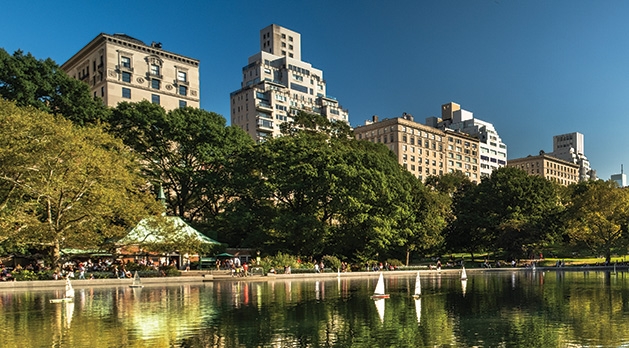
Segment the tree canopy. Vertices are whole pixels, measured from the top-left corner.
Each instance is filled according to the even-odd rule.
[[[490,250],[496,251],[502,250],[513,258],[518,258],[524,256],[545,244],[552,241],[557,231],[553,230],[551,221],[561,209],[555,184],[542,177],[529,175],[520,169],[509,167],[503,167],[494,171],[490,177],[485,179],[478,185],[455,197],[453,212],[456,217],[449,226],[447,238],[451,250],[463,249],[472,253]]]
[[[612,250],[626,248],[629,243],[629,192],[625,189],[618,188],[614,182],[593,181],[581,183],[573,187],[569,207],[566,211],[567,231],[572,241],[584,243],[592,251],[604,256],[608,264],[611,259]]]
[[[120,103],[112,112],[109,131],[119,137],[143,159],[145,173],[152,182],[162,184],[166,195],[168,209],[171,213],[197,223],[206,223],[214,218],[222,209],[220,205],[232,195],[231,186],[232,176],[228,170],[237,153],[253,146],[253,140],[237,127],[227,126],[224,118],[215,113],[189,107],[172,110],[167,112],[160,106],[146,101],[135,103]]]
[[[344,128],[314,115],[300,114],[293,123],[288,123],[284,136],[268,140],[257,146],[241,161],[240,176],[250,178],[241,182],[239,199],[231,201],[224,216],[226,221],[238,220],[239,234],[232,234],[232,241],[255,241],[256,245],[264,245],[270,250],[294,253],[305,256],[329,254],[364,260],[393,254],[397,248],[417,250],[437,244],[438,224],[426,222],[436,216],[425,213],[430,210],[429,193],[419,181],[401,167],[390,151],[382,145],[353,139]]]
[[[5,50],[0,48],[0,97],[14,101],[19,106],[32,106],[38,109],[57,115],[61,115],[80,125],[96,123],[107,119],[109,110],[100,100],[92,97],[88,85],[67,75],[52,59],[38,60],[29,53],[25,55],[20,49],[12,55],[8,54]]]
[[[137,160],[120,142],[96,127],[76,127],[67,120],[30,108],[21,108],[10,102],[0,100],[0,228],[2,240],[48,248],[51,262],[58,262],[60,248],[87,247],[101,247],[125,235],[127,230],[145,216],[157,213],[160,208],[151,193],[146,190],[147,186],[140,173]]]

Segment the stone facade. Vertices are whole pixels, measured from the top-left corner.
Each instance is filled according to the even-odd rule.
[[[134,102],[146,100],[159,104],[167,110],[188,106],[198,108],[200,104],[199,83],[199,60],[163,50],[161,43],[154,43],[147,45],[141,41],[124,34],[116,34],[112,35],[101,33],[66,62],[61,67],[67,74],[88,84],[94,97],[101,98],[106,105],[114,107],[121,101]]]

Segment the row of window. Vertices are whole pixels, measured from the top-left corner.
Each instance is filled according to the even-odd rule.
[[[122,87],[122,98],[129,99],[131,99],[131,90],[130,88]],[[161,105],[161,96],[156,94],[151,94],[151,102],[155,104]],[[183,100],[179,100],[179,107],[182,108],[187,107],[187,101]]]
[[[121,56],[121,67],[132,70],[132,64],[131,57]],[[151,64],[149,68],[150,75],[157,76],[161,76],[161,67],[156,64]],[[187,72],[185,71],[177,70],[177,81],[182,82],[187,82]]]
[[[121,75],[122,82],[131,83],[132,79],[132,74],[129,72],[123,71]],[[159,90],[160,88],[161,90],[161,81],[162,80],[154,78],[150,80],[151,86],[151,88]],[[184,85],[178,85],[177,87],[177,91],[179,95],[186,96],[188,95],[188,87]]]

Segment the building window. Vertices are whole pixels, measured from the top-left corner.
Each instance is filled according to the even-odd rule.
[[[131,69],[131,61],[129,57],[122,56],[121,59],[121,64],[123,68]]]
[[[186,82],[187,80],[187,73],[182,71],[178,71],[177,74],[177,80],[181,82]]]
[[[104,90],[104,86],[102,86],[101,89],[101,97],[104,97],[104,93],[105,95]]]
[[[179,86],[178,89],[179,94],[185,96],[187,95],[187,88],[188,90],[187,86]]]
[[[131,73],[122,71],[122,81],[125,82],[130,83],[131,81]]]
[[[152,64],[150,68],[150,71],[151,75],[159,76],[160,74],[160,67],[158,65]]]
[[[154,89],[160,89],[160,87],[161,81],[157,79],[152,79],[151,82],[151,87]]]
[[[153,94],[152,93],[151,98],[152,103],[157,104],[159,105],[160,103],[160,96],[155,94]]]
[[[179,106],[180,108],[184,108],[187,107],[187,102],[184,100],[179,100]]]
[[[123,86],[122,91],[122,96],[123,98],[127,98],[130,99],[131,97],[131,89],[127,88],[124,88]]]

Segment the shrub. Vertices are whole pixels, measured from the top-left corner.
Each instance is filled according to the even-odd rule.
[[[314,266],[308,263],[302,263],[298,257],[286,254],[279,252],[276,256],[269,256],[262,258],[259,266],[263,267],[266,273],[273,267],[277,273],[283,273],[284,267],[286,266],[290,266],[292,271],[295,271],[301,269],[306,269],[310,265],[310,269]]]
[[[388,259],[387,262],[390,265],[396,267],[400,267],[405,265],[400,261],[401,260],[396,259]]]
[[[23,281],[40,280],[40,274],[37,272],[32,271],[23,269],[25,270],[13,272],[12,275],[16,281]]]
[[[330,255],[326,255],[322,257],[323,264],[324,262],[325,269],[331,269],[331,270],[336,272],[341,266],[341,261],[335,256]]]
[[[172,266],[162,266],[160,267],[159,268],[160,274],[163,276],[171,277],[172,276],[179,276],[182,274],[181,273],[176,267]]]

